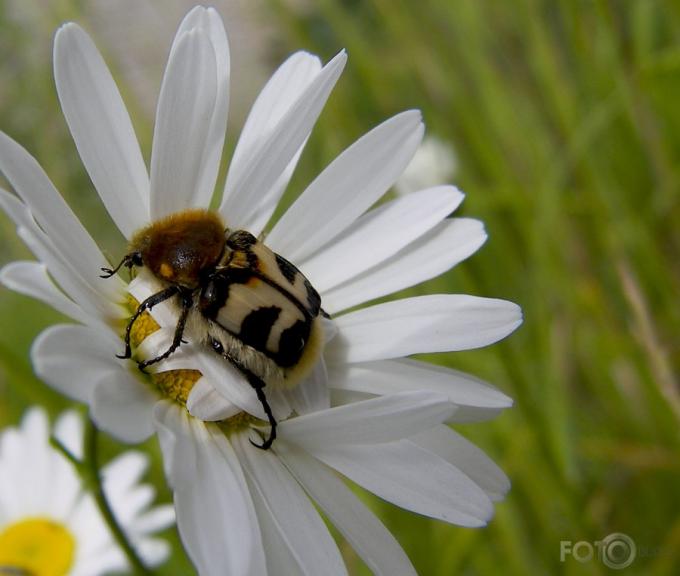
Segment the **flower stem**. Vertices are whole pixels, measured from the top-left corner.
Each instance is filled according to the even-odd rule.
[[[139,576],[154,576],[154,572],[145,566],[117,521],[104,492],[99,470],[98,451],[98,429],[92,420],[89,420],[85,438],[85,457],[82,463],[82,471],[86,476],[97,505],[111,532],[116,542],[124,552],[135,574]]]

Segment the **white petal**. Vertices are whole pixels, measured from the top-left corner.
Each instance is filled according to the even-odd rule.
[[[286,390],[285,392],[291,407],[299,415],[325,410],[330,407],[330,397],[329,393],[327,372],[324,359],[320,358],[317,362],[311,374],[303,381],[291,390]]]
[[[85,316],[83,320],[90,325],[101,325],[106,326],[108,322],[118,320],[126,315],[123,306],[117,303],[123,298],[123,285],[119,278],[112,278],[112,285],[119,291],[105,298],[88,279],[90,273],[82,263],[77,263],[57,252],[50,238],[35,225],[30,229],[22,227],[17,228],[17,234],[38,259],[45,264],[50,273],[64,292],[83,309]]]
[[[150,386],[136,379],[130,374],[121,370],[116,374],[106,375],[99,379],[92,395],[90,408],[92,418],[99,427],[119,440],[126,443],[136,443],[144,441],[153,434],[152,411],[155,404],[160,399],[160,395],[153,391]]]
[[[146,268],[142,268],[134,279],[130,283],[127,288],[128,293],[131,295],[140,303],[163,288]],[[159,325],[163,327],[175,327],[178,320],[178,308],[175,303],[175,299],[171,298],[153,307],[149,312]]]
[[[432,427],[446,420],[454,409],[445,395],[428,392],[406,392],[379,397],[300,416],[280,423],[278,428],[280,436],[309,450],[347,444],[370,444],[383,443],[407,437]]]
[[[294,262],[302,261],[344,230],[359,216],[386,192],[409,162],[422,138],[424,129],[419,111],[406,111],[382,123],[348,148],[316,178],[276,224],[267,238],[267,244],[274,250]]]
[[[0,169],[29,208],[39,225],[49,237],[55,248],[59,253],[68,257],[78,269],[89,284],[105,298],[115,302],[121,286],[116,281],[106,280],[99,277],[99,268],[107,261],[91,237],[56,190],[43,170],[30,154],[5,134],[0,131]]]
[[[202,160],[201,176],[196,186],[194,197],[190,204],[201,207],[208,207],[215,187],[225,136],[227,120],[229,99],[230,57],[228,41],[220,15],[213,7],[195,6],[184,18],[175,37],[175,46],[183,32],[199,27],[209,38],[215,53],[217,91],[209,131],[205,142]]]
[[[83,323],[87,322],[89,318],[79,306],[63,294],[54,284],[48,274],[45,265],[41,263],[28,261],[11,262],[0,270],[0,283],[12,290],[39,300],[63,314]]]
[[[187,399],[187,409],[192,416],[204,421],[217,421],[226,419],[238,413],[241,409],[227,400],[216,391],[208,382],[206,378],[199,378],[192,388]]]
[[[244,227],[257,218],[257,214],[244,212],[244,201],[252,208],[259,206],[262,195],[275,186],[307,138],[343,68],[346,60],[346,55],[343,50],[325,66],[307,86],[295,102],[288,109],[262,144],[258,146],[248,158],[248,165],[239,165],[240,173],[231,182],[232,187],[226,195],[219,210],[230,227]]]
[[[55,81],[63,112],[82,160],[103,202],[112,218],[125,237],[130,238],[133,232],[147,223],[149,216],[149,179],[136,135],[126,109],[116,85],[103,59],[90,38],[80,27],[73,23],[68,23],[57,31],[54,46],[54,67]]]
[[[299,99],[321,70],[321,62],[316,56],[303,52],[297,52],[288,58],[271,77],[258,96],[247,118],[233,154],[225,186],[225,191],[220,211],[227,221],[258,235],[266,224],[291,176],[304,145],[304,142],[276,182],[267,191],[263,190],[257,203],[255,202],[250,190],[245,188],[235,189],[234,185],[249,168],[251,160],[268,141],[276,127],[288,111]]]
[[[488,345],[502,339],[516,329],[521,323],[521,309],[513,303],[502,300],[462,295],[439,294],[409,298],[380,304],[335,318],[340,333],[328,346],[327,361],[350,363],[399,357],[411,354],[472,349]]]
[[[151,218],[154,220],[171,213],[193,206],[200,206],[199,200],[205,198],[205,192],[198,190],[199,182],[203,182],[207,141],[217,97],[217,75],[215,51],[207,33],[198,27],[180,34],[171,52],[159,96],[151,160]]]
[[[157,539],[147,538],[137,543],[137,548],[142,559],[146,566],[155,567],[165,562],[172,552],[168,541]]]
[[[175,523],[175,511],[173,506],[169,505],[161,505],[153,508],[139,517],[135,519],[134,526],[135,531],[141,534],[148,534],[160,531],[169,527]]]
[[[441,186],[417,192],[398,198],[364,214],[343,232],[342,236],[304,261],[297,263],[315,287],[322,294],[329,290],[388,259],[432,228],[452,212],[462,201],[463,195],[453,186]]]
[[[67,410],[61,414],[55,423],[53,434],[69,452],[77,458],[82,458],[83,452],[83,421],[81,415],[75,410]]]
[[[46,329],[35,339],[31,351],[31,357],[36,374],[48,384],[69,397],[84,403],[89,403],[91,395],[97,382],[103,377],[117,374],[124,370],[115,355],[121,341],[102,331],[83,326],[69,325],[55,325]]]
[[[320,516],[295,480],[272,452],[259,450],[251,445],[247,433],[232,436],[238,454],[252,492],[258,495],[263,510],[259,521],[273,523],[300,569],[299,573],[306,576],[347,574],[338,549]]]
[[[105,484],[109,484],[107,491],[113,499],[125,495],[130,491],[134,490],[149,466],[149,460],[146,454],[135,450],[128,450],[107,463],[101,470]]]
[[[446,426],[438,426],[429,430],[424,431],[411,438],[412,442],[436,454],[447,461],[460,470],[481,487],[493,501],[502,500],[510,487],[510,481],[506,475],[483,451],[458,433]]]
[[[264,576],[266,568],[256,515],[238,459],[227,439],[214,425],[207,425],[191,417],[180,406],[163,403],[163,409],[155,410],[156,424],[164,429],[163,435],[173,434],[174,440],[160,442],[165,457],[182,466],[188,462],[191,469],[180,470],[179,478],[173,474],[179,470],[174,465],[170,479],[173,486],[178,526],[186,550],[201,576],[220,576],[227,574],[238,576]]]
[[[219,355],[201,345],[183,344],[167,359],[149,367],[150,371],[161,372],[170,370],[187,369],[199,370],[210,387],[215,389],[219,395],[232,404],[260,419],[267,420],[266,415],[253,389],[239,370]],[[167,350],[174,334],[174,327],[160,330],[147,337],[137,349],[141,357],[148,358],[154,357]],[[284,418],[289,414],[285,412],[279,413],[269,398],[271,404],[277,418]]]
[[[407,440],[387,444],[363,446],[346,446],[314,451],[313,455],[376,495],[403,508],[451,523],[472,527],[485,525],[493,513],[493,506],[486,494],[464,474],[444,460]]]
[[[295,447],[292,446],[277,450],[283,462],[312,498],[376,576],[415,576],[416,572],[402,549],[394,538],[375,515],[354,495],[340,479],[323,465]]]
[[[418,284],[445,272],[474,253],[483,244],[487,237],[482,223],[476,220],[464,218],[456,218],[445,220],[421,237],[390,258],[345,283],[324,292],[322,296],[324,309],[331,314],[368,301]]]
[[[193,441],[189,432],[189,418],[185,417],[183,409],[173,401],[164,398],[156,404],[152,412],[153,423],[156,430],[163,457],[163,465],[165,474],[171,489],[185,488],[192,483],[196,468],[196,454],[193,448]]]
[[[494,416],[503,409],[512,406],[512,399],[487,383],[469,374],[429,363],[408,359],[400,359],[352,364],[336,364],[329,366],[329,385],[337,389],[364,392],[377,395],[392,394],[405,391],[426,390],[446,395],[458,408],[450,420],[457,422],[476,421],[481,416]]]
[[[88,324],[94,324],[101,323],[104,319],[118,318],[121,311],[112,303],[104,300],[95,287],[91,286],[81,273],[81,268],[87,277],[91,272],[86,264],[74,262],[72,266],[68,256],[59,252],[48,237],[37,225],[27,206],[15,196],[0,188],[0,205],[7,213],[17,226],[17,233],[34,255],[46,265],[50,273],[59,285],[73,301],[78,303],[85,313],[86,317],[77,318]],[[113,281],[114,289],[122,291],[122,283],[117,277]]]

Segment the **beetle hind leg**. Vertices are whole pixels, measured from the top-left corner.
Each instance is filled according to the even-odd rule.
[[[264,381],[243,365],[237,360],[231,357],[225,350],[221,342],[215,338],[211,338],[209,343],[214,351],[219,354],[228,361],[241,372],[256,393],[257,397],[260,402],[267,417],[270,427],[270,431],[268,437],[260,445],[250,440],[251,444],[256,447],[265,450],[269,449],[272,445],[277,436],[276,430],[277,428],[277,423],[267,399],[264,389],[266,385]]]

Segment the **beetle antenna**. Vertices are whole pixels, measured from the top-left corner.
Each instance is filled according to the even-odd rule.
[[[131,252],[133,253],[126,254],[116,267],[114,269],[103,267],[99,269],[104,273],[100,275],[100,278],[109,278],[118,272],[121,267],[125,266],[130,270],[135,264],[136,266],[139,259],[139,252]]]

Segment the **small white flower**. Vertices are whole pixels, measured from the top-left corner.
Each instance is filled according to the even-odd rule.
[[[37,373],[59,391],[89,405],[93,420],[114,436],[133,443],[158,432],[167,476],[173,484],[179,531],[200,574],[345,573],[338,551],[308,496],[313,498],[377,574],[412,574],[412,567],[389,533],[325,466],[330,466],[386,500],[434,518],[470,526],[483,525],[493,513],[492,500],[502,497],[509,485],[504,475],[481,451],[441,423],[484,420],[512,403],[504,394],[468,375],[404,357],[417,353],[461,350],[488,345],[510,334],[522,321],[519,307],[503,300],[444,294],[403,299],[349,312],[345,310],[435,277],[474,253],[486,237],[480,221],[448,217],[464,198],[453,186],[434,186],[372,208],[403,172],[420,144],[424,130],[419,111],[406,111],[374,128],[327,167],[273,226],[269,222],[312,128],[346,61],[343,51],[323,67],[317,57],[299,51],[282,64],[263,89],[249,115],[233,155],[218,210],[231,229],[247,229],[301,269],[321,295],[323,308],[334,318],[326,323],[326,346],[310,377],[291,390],[266,390],[281,435],[269,452],[258,450],[247,441],[262,429],[263,407],[241,373],[192,337],[144,378],[133,362],[114,357],[122,348],[120,330],[130,316],[129,294],[139,302],[159,289],[155,280],[143,271],[129,285],[119,277],[100,279],[98,270],[107,263],[93,240],[65,203],[35,160],[10,138],[0,133],[0,168],[22,200],[0,189],[0,204],[17,224],[19,234],[41,262],[14,262],[0,271],[0,278],[8,287],[43,300],[81,324],[50,327],[37,338],[31,353]],[[175,38],[159,96],[149,176],[132,125],[114,81],[90,38],[75,23],[62,26],[55,38],[55,79],[62,107],[83,162],[113,220],[126,237],[158,218],[191,207],[209,207],[215,189],[227,118],[229,50],[222,22],[215,10],[196,7],[185,17]],[[174,306],[158,305],[138,331],[140,357],[154,357],[167,349],[178,320]]]
[[[7,428],[0,433],[0,574],[30,574],[36,576],[94,576],[129,569],[126,557],[114,540],[92,497],[84,488],[72,464],[49,443],[50,433],[48,418],[43,409],[35,407],[27,411],[19,428]],[[154,537],[154,533],[170,526],[174,520],[173,508],[167,505],[150,508],[154,495],[153,488],[138,481],[149,464],[145,455],[129,450],[102,468],[103,488],[114,515],[145,563],[150,566],[160,565],[169,555],[168,542]],[[74,456],[80,457],[83,447],[82,419],[75,411],[67,411],[60,416],[54,427],[54,434]]]

